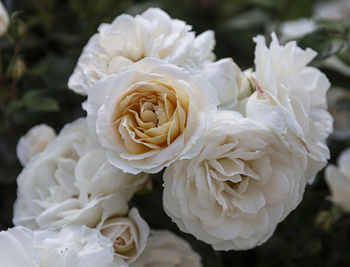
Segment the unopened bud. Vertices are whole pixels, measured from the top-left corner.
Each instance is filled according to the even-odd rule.
[[[26,66],[25,64],[21,59],[17,59],[15,63],[13,68],[12,75],[14,79],[18,79],[22,77],[26,70]]]

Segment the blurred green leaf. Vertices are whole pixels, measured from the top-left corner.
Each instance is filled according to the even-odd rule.
[[[46,97],[37,97],[39,98],[35,98],[28,100],[30,101],[25,102],[25,105],[30,109],[34,111],[40,112],[55,111],[59,111],[59,107],[58,103],[54,98]]]
[[[335,32],[336,33],[345,34],[348,32],[349,28],[349,21],[347,20],[324,20],[318,22],[318,25],[327,31]]]
[[[6,122],[9,126],[12,123],[16,124],[14,125],[22,124],[27,120],[27,116],[25,110],[24,104],[23,101],[19,100],[13,100],[8,106],[6,110]]]
[[[318,52],[317,58],[319,59],[323,59],[333,55],[339,52],[344,47],[346,43],[345,42],[342,38],[329,36],[326,31],[321,29],[322,30],[319,30],[304,36],[299,42],[299,45],[304,48],[311,48],[317,52]]]
[[[25,13],[26,12],[22,10],[20,11],[16,11],[11,14],[9,27],[8,32],[9,36],[14,40],[18,40],[22,38],[26,32],[27,30],[27,26],[22,17],[23,17]]]
[[[269,20],[269,18],[270,18],[268,13],[262,10],[258,9],[253,9],[235,16],[228,21],[226,23],[226,27],[230,28],[231,29],[241,29],[239,30],[257,27],[261,27],[262,24]]]
[[[287,0],[283,1],[285,2],[280,11],[280,19],[285,20],[291,20],[303,17],[308,17],[312,16],[313,8],[313,4],[314,0]]]
[[[55,89],[63,89],[67,88],[67,83],[69,77],[73,71],[76,62],[74,58],[64,57],[58,56],[60,55],[50,54],[35,67],[35,73],[40,73],[43,80],[48,88]]]
[[[59,105],[57,101],[53,98],[44,95],[44,91],[42,90],[34,90],[36,91],[31,91],[25,94],[23,98],[23,102],[26,107],[33,111],[39,112],[58,111],[59,111]]]
[[[22,108],[23,108],[23,102],[20,100],[14,100],[16,101],[12,101],[8,106],[6,110],[6,114],[9,115],[10,115],[17,112]]]
[[[17,19],[26,13],[25,12],[24,10],[17,10],[13,12],[12,12],[10,16],[10,21],[13,21]]]
[[[247,0],[246,3],[247,3],[258,6],[270,8],[276,7],[276,5],[280,4],[286,1],[276,0]]]
[[[344,63],[345,63],[345,64],[350,66],[350,45],[348,44],[347,43],[343,49],[342,49],[337,53],[337,57]]]

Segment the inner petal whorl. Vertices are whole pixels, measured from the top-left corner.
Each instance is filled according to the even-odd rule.
[[[214,147],[208,147],[209,151],[205,151],[203,162],[207,173],[208,181],[208,188],[216,188],[216,199],[219,205],[221,205],[224,210],[230,209],[235,210],[235,206],[230,202],[234,199],[241,199],[244,195],[252,181],[260,180],[257,174],[251,167],[252,161],[258,160],[261,156],[254,151],[244,150],[239,146],[235,138],[229,139],[222,136],[221,142]]]
[[[113,117],[113,123],[115,127],[116,136],[123,141],[127,148],[132,152],[143,153],[155,149],[159,149],[169,145],[182,133],[186,125],[187,118],[188,100],[182,91],[178,96],[178,91],[174,86],[163,81],[149,81],[137,85],[122,96],[116,105]],[[134,142],[136,145],[130,145],[130,142]],[[124,127],[123,131],[120,127]],[[129,136],[125,136],[126,132]]]

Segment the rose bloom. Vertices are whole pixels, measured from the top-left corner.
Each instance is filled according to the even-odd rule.
[[[218,109],[229,110],[233,110],[236,106],[239,100],[239,96],[242,92],[248,86],[247,82],[247,78],[234,61],[230,58],[225,58],[218,61],[205,64],[201,69],[202,73],[208,78],[211,83],[216,90],[219,103]]]
[[[336,20],[345,19],[349,18],[350,14],[350,2],[347,0],[336,0],[332,1],[320,2],[316,4],[314,12],[314,17],[319,20]]]
[[[147,240],[149,233],[149,228],[146,222],[142,218],[136,208],[130,210],[128,217],[123,217],[113,218],[105,221],[101,227],[101,233],[108,238],[113,242],[114,253],[116,261],[121,263],[125,263],[129,264],[133,262],[138,258],[145,248]]]
[[[350,212],[350,150],[349,148],[344,151],[340,155],[337,162],[338,166],[330,165],[326,168],[325,175],[326,181],[330,189],[332,197],[331,198],[333,202],[341,207],[348,212]]]
[[[13,221],[15,225],[21,225],[33,229],[39,228],[44,229],[51,228],[58,229],[71,224],[83,224],[93,228],[104,218],[115,215],[122,216],[127,213],[128,207],[127,202],[145,180],[145,175],[137,176],[126,174],[109,164],[106,160],[106,152],[89,135],[89,131],[85,119],[79,119],[74,122],[65,126],[57,137],[40,153],[28,163],[19,176],[17,180],[18,187],[17,200],[14,207],[14,217]]]
[[[201,138],[216,111],[216,107],[218,103],[215,90],[207,79],[199,73],[190,73],[183,69],[156,59],[147,58],[121,70],[118,74],[109,76],[95,84],[88,92],[88,100],[83,106],[87,112],[87,120],[92,134],[96,134],[102,146],[108,150],[107,158],[110,163],[126,172],[136,174],[142,171],[154,174],[177,159],[193,157],[201,148]]]
[[[317,30],[317,26],[316,22],[312,19],[304,18],[298,18],[300,19],[290,21],[286,21],[284,22],[280,25],[281,39],[284,40],[291,40],[303,37],[305,35],[313,32]]]
[[[42,152],[46,147],[56,136],[55,131],[49,126],[45,124],[41,124],[32,128],[23,136],[19,140],[17,146],[17,156],[22,166],[25,166],[33,156],[40,152]]]
[[[92,267],[100,266],[103,267],[108,267],[117,266],[113,264],[113,250],[111,241],[106,238],[96,230],[90,229],[84,226],[72,226],[65,228],[59,232],[49,231],[32,231],[23,227],[19,226],[8,230],[0,232],[0,266],[13,267],[63,267],[61,266]]]
[[[189,244],[184,240],[179,237],[168,231],[153,230],[150,234],[147,243],[145,250],[141,256],[136,262],[131,265],[131,267],[137,267],[160,266],[175,267],[179,266],[184,267],[198,267],[202,266],[200,257],[197,253],[193,251]]]
[[[345,99],[350,99],[350,88],[335,87],[331,87],[331,88],[328,92],[327,96],[328,104],[328,109],[334,119],[334,130],[331,136],[337,140],[345,141],[350,140],[350,106],[345,106],[341,104]]]
[[[9,24],[9,16],[7,11],[5,7],[1,1],[0,2],[0,36],[2,36],[6,34]]]
[[[252,248],[265,242],[273,233],[278,223],[282,221],[301,201],[306,182],[303,175],[302,162],[291,154],[274,134],[251,119],[243,118],[240,113],[231,111],[218,111],[212,122],[211,127],[205,136],[205,143],[200,153],[194,159],[177,161],[166,169],[163,177],[164,181],[163,205],[166,212],[183,232],[190,233],[200,240],[212,245],[215,250],[240,250]]]
[[[74,72],[70,78],[68,83],[68,87],[78,93],[85,94],[88,87],[94,85],[97,81],[110,74],[115,74],[122,67],[138,61],[146,57],[158,58],[170,63],[181,66],[199,66],[213,60],[215,56],[212,52],[215,44],[214,33],[211,31],[207,31],[196,37],[190,26],[178,19],[171,19],[168,14],[157,8],[149,8],[143,13],[135,17],[125,14],[119,16],[110,24],[102,24],[98,29],[98,33],[92,36],[81,54]]]
[[[288,43],[284,46],[279,45],[276,35],[272,33],[272,41],[269,48],[265,45],[265,39],[260,35],[254,39],[257,44],[255,51],[255,64],[256,68],[255,79],[256,90],[249,99],[246,108],[246,115],[271,129],[278,135],[281,140],[294,154],[305,158],[305,164],[307,167],[305,174],[311,183],[317,172],[325,166],[329,157],[329,150],[325,142],[326,139],[332,131],[332,124],[333,120],[331,116],[327,111],[326,93],[330,86],[330,84],[326,76],[316,68],[307,66],[308,63],[316,56],[316,52],[310,49],[303,50],[297,46],[295,41]]]

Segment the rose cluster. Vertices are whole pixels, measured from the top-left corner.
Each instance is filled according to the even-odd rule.
[[[166,213],[181,230],[212,246],[216,250],[244,250],[260,245],[269,239],[278,225],[301,201],[306,186],[325,165],[330,154],[325,141],[332,130],[332,118],[327,111],[326,94],[330,84],[325,75],[317,69],[308,65],[317,54],[311,49],[302,50],[293,41],[281,46],[274,32],[269,46],[261,35],[255,38],[255,69],[242,71],[230,57],[216,61],[213,51],[215,45],[214,32],[207,31],[197,36],[185,22],[171,18],[161,9],[151,8],[138,16],[121,15],[110,24],[102,24],[87,43],[69,80],[68,87],[75,92],[87,96],[82,106],[88,115],[66,125],[57,136],[48,125],[36,126],[20,139],[17,149],[19,159],[24,167],[18,178],[18,198],[15,204],[13,221],[16,227],[0,234],[1,258],[8,266],[201,266],[201,260],[186,242],[167,231],[151,230],[135,208],[129,207],[129,200],[151,182],[149,175],[163,171],[163,206]],[[14,250],[23,252],[22,258],[12,257]]]

